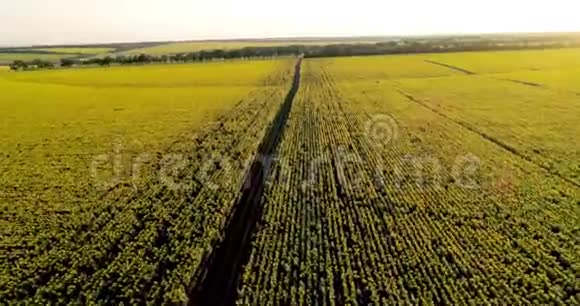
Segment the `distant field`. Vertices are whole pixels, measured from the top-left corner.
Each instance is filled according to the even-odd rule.
[[[457,75],[459,72],[443,67],[434,65],[425,61],[426,57],[411,55],[395,55],[391,56],[370,56],[341,58],[340,65],[335,65],[332,59],[319,60],[326,63],[336,72],[334,76],[336,81],[352,82],[360,80],[367,80],[370,78],[378,80],[385,79],[414,78],[430,78]]]
[[[41,51],[57,53],[64,54],[87,54],[87,55],[107,53],[116,50],[112,48],[40,48],[38,49],[28,49],[26,50],[33,51]]]
[[[39,54],[31,53],[0,53],[0,64],[9,64],[17,60],[26,61],[30,61],[38,59],[49,61],[53,61],[55,62],[61,59],[74,56],[70,54],[57,54],[37,53]]]
[[[431,55],[429,59],[443,63],[457,66],[475,73],[495,73],[512,72],[520,70],[535,70],[564,69],[574,67],[580,67],[580,49],[572,49],[563,49],[508,51],[484,52],[451,53]]]
[[[256,78],[262,74],[264,69],[272,65],[270,61],[251,61],[245,62],[225,61],[221,62],[169,65],[151,65],[127,67],[117,66],[104,69],[77,69],[44,71],[36,73],[20,73],[9,76],[12,83],[24,83],[62,85],[95,88],[125,88],[129,93],[133,87],[142,88],[157,88],[161,91],[176,88],[198,88],[196,86],[222,88],[226,82],[227,86],[256,86]],[[264,85],[259,82],[257,85]]]
[[[394,86],[400,90],[408,91],[419,99],[424,98],[434,109],[471,126],[482,125],[481,129],[494,138],[502,139],[509,143],[509,147],[559,174],[574,180],[580,180],[580,163],[574,161],[580,160],[578,152],[570,147],[570,140],[580,134],[580,130],[574,120],[579,114],[580,49],[561,49],[556,50],[457,53],[361,57],[319,60],[326,69],[333,71],[333,80],[353,86],[365,85],[363,92],[368,94],[381,86]]]
[[[510,80],[525,80],[529,86],[541,88],[546,88],[557,89],[568,92],[575,93],[576,95],[580,95],[580,65],[574,65],[570,65],[562,68],[536,71],[523,71],[503,73],[494,75],[494,77]]]
[[[59,61],[60,59],[81,56],[86,56],[106,54],[116,49],[110,48],[27,48],[25,49],[13,49],[18,52],[9,53],[11,52],[1,53],[0,51],[0,64],[9,64],[16,60],[27,61],[31,61],[37,59],[55,62]]]
[[[269,47],[276,46],[299,45],[327,45],[345,43],[349,43],[346,41],[309,41],[305,42],[299,41],[276,41],[270,42],[266,41],[260,42],[251,42],[235,41],[229,42],[226,41],[222,42],[184,42],[170,43],[152,47],[131,50],[125,53],[132,54],[141,54],[141,53],[153,55],[157,55],[181,53],[193,52],[205,50],[226,49],[238,49],[246,47]],[[357,43],[364,43],[361,41],[357,41]],[[368,43],[375,42],[373,41],[369,41]]]

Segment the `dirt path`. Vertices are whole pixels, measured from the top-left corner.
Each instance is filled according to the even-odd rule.
[[[236,299],[239,280],[243,272],[243,268],[249,258],[251,246],[251,238],[262,212],[262,198],[264,190],[264,185],[270,171],[276,150],[281,140],[294,99],[300,85],[302,59],[300,58],[296,64],[293,82],[290,90],[264,138],[254,159],[241,190],[241,196],[235,206],[235,210],[230,218],[229,222],[224,234],[224,239],[209,257],[198,279],[200,281],[190,294],[190,305],[233,305]]]

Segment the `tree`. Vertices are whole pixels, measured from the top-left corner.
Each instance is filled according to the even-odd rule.
[[[73,66],[78,63],[74,60],[70,59],[61,59],[60,64],[61,67],[71,67]]]
[[[9,66],[11,70],[16,71],[26,69],[28,68],[28,65],[24,62],[20,60],[16,60]]]
[[[136,62],[141,63],[146,63],[151,62],[151,56],[145,54],[141,54],[136,58]]]
[[[54,66],[54,64],[52,62],[46,61],[39,59],[34,59],[29,65],[38,68],[53,68]]]
[[[112,57],[108,56],[106,57],[102,59],[101,58],[100,65],[103,66],[110,66],[114,61],[114,59]]]

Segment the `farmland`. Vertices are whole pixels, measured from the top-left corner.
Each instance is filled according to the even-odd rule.
[[[54,61],[55,62],[63,58],[71,57],[71,54],[65,54],[43,53],[0,53],[0,64],[9,64],[13,62],[18,60],[23,61],[31,61],[37,59],[49,61]]]
[[[580,115],[580,105],[578,97],[475,76],[458,75],[452,68],[446,75],[436,66],[423,65],[431,56],[405,56],[398,58],[355,58],[307,61],[304,68],[303,83],[290,117],[289,126],[279,150],[280,161],[273,170],[264,199],[264,214],[243,279],[241,304],[259,304],[273,300],[275,304],[354,303],[362,304],[441,303],[576,303],[578,288],[577,244],[579,184],[578,175],[578,130],[574,123]],[[396,65],[397,61],[411,67],[407,72],[379,62]],[[559,114],[550,114],[553,107]]]
[[[3,91],[2,105],[2,168],[0,202],[2,214],[2,263],[0,275],[0,295],[2,300],[23,300],[29,302],[76,300],[80,293],[85,301],[160,301],[181,300],[186,293],[183,284],[190,280],[205,251],[210,248],[232,203],[243,175],[246,160],[251,157],[269,121],[287,89],[286,79],[292,64],[283,60],[203,65],[165,66],[10,73],[0,75]],[[191,77],[186,80],[174,78],[184,71]],[[187,164],[177,176],[173,169],[183,163]],[[161,176],[156,169],[166,169]],[[187,178],[182,185],[178,177]]]
[[[352,41],[326,40],[300,41],[299,40],[295,41],[290,40],[278,41],[257,40],[255,41],[213,41],[181,42],[168,43],[150,47],[134,49],[126,52],[128,54],[142,54],[157,55],[183,53],[195,52],[205,50],[213,50],[220,49],[224,50],[237,49],[248,47],[269,47],[295,45],[330,45],[344,43],[352,43]],[[373,43],[376,41],[355,41],[358,43]]]
[[[580,59],[577,49],[487,52],[247,61],[218,61],[205,63],[17,72],[0,71],[3,94],[0,104],[0,168],[0,236],[0,300],[18,303],[100,303],[285,304],[580,304],[579,260],[580,188],[580,88]]]
[[[13,48],[0,50],[0,64],[9,64],[15,61],[23,61],[27,62],[35,60],[40,60],[54,62],[67,58],[78,57],[83,57],[101,54],[105,54],[116,50],[112,48],[77,47],[73,48],[59,47],[48,47],[46,48]]]
[[[66,54],[84,54],[93,55],[107,53],[115,50],[116,49],[103,47],[104,48],[86,47],[56,47],[52,48],[39,48],[27,49],[33,51],[37,51],[57,53]]]

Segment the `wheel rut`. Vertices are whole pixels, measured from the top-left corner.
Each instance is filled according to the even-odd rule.
[[[239,282],[245,265],[249,259],[251,248],[251,239],[262,213],[262,199],[266,180],[270,172],[271,166],[274,160],[274,155],[281,140],[294,99],[300,86],[302,61],[302,57],[296,62],[292,85],[284,101],[261,142],[258,152],[254,158],[241,188],[240,195],[225,229],[223,239],[220,243],[206,259],[194,279],[196,284],[189,292],[190,305],[234,305],[237,297]]]
[[[451,70],[457,71],[467,75],[476,75],[476,73],[472,71],[467,70],[459,67],[443,63],[431,60],[425,60],[425,62],[435,65],[441,66],[447,68]]]
[[[410,101],[418,104],[430,110],[440,116],[478,135],[484,139],[520,158],[544,170],[549,175],[557,178],[570,184],[580,188],[580,183],[577,182],[563,175],[555,170],[536,161],[527,155],[521,152],[512,146],[492,136],[487,134],[476,128],[460,120],[452,118],[440,111],[401,89],[397,89],[399,93]]]

